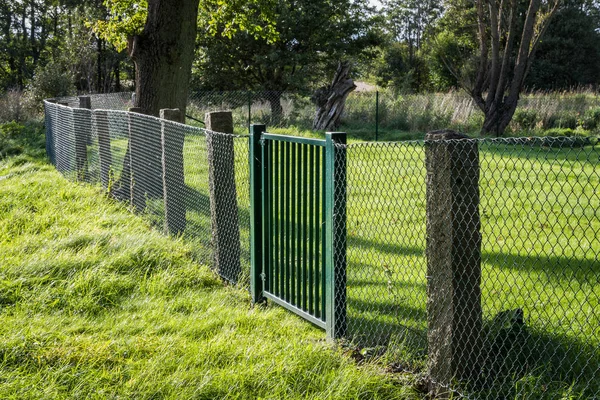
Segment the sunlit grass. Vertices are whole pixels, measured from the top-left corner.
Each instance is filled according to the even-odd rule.
[[[192,248],[182,241],[162,236],[121,205],[109,200],[98,188],[66,181],[50,166],[29,154],[0,162],[0,379],[0,398],[29,399],[56,398],[206,398],[314,398],[411,398],[415,394],[394,377],[386,376],[374,365],[357,366],[324,341],[322,332],[277,307],[252,308],[247,291],[224,286],[209,269],[191,261]]]

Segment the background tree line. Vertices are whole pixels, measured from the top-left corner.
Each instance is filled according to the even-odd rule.
[[[493,103],[489,97],[491,77],[501,72],[492,65],[504,59],[513,64],[517,63],[520,43],[531,5],[538,8],[537,19],[532,20],[532,41],[535,45],[535,57],[525,63],[522,88],[533,90],[561,90],[584,86],[596,88],[600,79],[600,5],[594,0],[563,0],[554,11],[551,0],[384,0],[381,9],[370,8],[365,2],[350,0],[258,0],[234,3],[224,11],[221,2],[214,0],[191,0],[198,7],[190,90],[262,90],[277,94],[286,91],[309,95],[330,82],[340,62],[351,62],[353,79],[371,82],[399,93],[418,93],[463,88],[475,98],[481,97],[482,111],[511,108],[509,103]],[[128,39],[143,32],[148,3],[131,0],[16,0],[0,3],[0,91],[28,89],[39,97],[60,95],[76,92],[107,92],[133,89],[135,85],[135,64],[127,51]],[[508,83],[517,76],[516,67],[503,72]],[[552,17],[539,41],[536,36],[548,16]],[[276,112],[280,100],[275,96],[268,99]],[[499,123],[490,116],[489,126]],[[498,90],[503,96],[508,86]],[[152,0],[152,4],[161,4],[161,0]],[[489,129],[503,130],[497,126]]]

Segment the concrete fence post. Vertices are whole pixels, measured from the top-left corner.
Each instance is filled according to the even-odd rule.
[[[57,106],[53,105],[57,103],[57,101],[53,99],[49,99],[44,103],[45,113],[45,126],[46,152],[49,159],[52,165],[56,165],[55,147],[54,128],[55,130]]]
[[[480,371],[482,318],[481,295],[481,244],[479,202],[479,158],[477,142],[453,131],[432,131],[425,136],[427,217],[427,243],[426,250],[427,262],[428,366],[430,382],[430,390],[439,396],[447,396],[449,386],[452,382],[476,378]]]
[[[184,148],[185,131],[182,129],[176,129],[173,125],[169,125],[166,121],[172,121],[182,123],[184,122],[184,114],[178,109],[161,109],[160,114],[161,122],[161,145],[164,199],[165,215],[165,230],[168,234],[179,235],[185,230],[186,224],[186,218],[184,166],[183,148]]]
[[[232,113],[228,111],[223,112],[212,112],[206,113],[205,117],[208,160],[209,166],[209,179],[212,235],[214,268],[218,271],[220,275],[236,283],[241,271],[240,258],[241,253],[236,184],[235,179],[235,162]]]
[[[143,114],[143,109],[134,107],[129,109],[128,120],[128,131],[129,141],[121,176],[121,184],[123,189],[129,189],[129,198],[133,207],[139,212],[143,211],[146,206],[146,199],[144,187],[148,165],[144,161],[144,134],[138,127],[135,120],[139,117],[135,114]]]
[[[91,135],[92,125],[91,104],[89,96],[79,96],[80,104],[80,108],[73,108],[74,128],[75,150],[75,162],[77,175],[77,179],[81,181],[86,181],[88,178],[88,167],[87,146]]]
[[[93,128],[96,132],[98,143],[98,151],[100,174],[100,181],[104,190],[109,190],[112,182],[114,178],[111,171],[112,167],[112,155],[110,133],[110,125],[108,111],[98,110],[93,112],[94,121]]]

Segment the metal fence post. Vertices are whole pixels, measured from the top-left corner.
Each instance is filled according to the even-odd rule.
[[[163,183],[165,216],[165,230],[167,234],[180,235],[186,229],[185,185],[184,170],[184,160],[183,153],[185,134],[182,128],[178,128],[169,129],[169,124],[165,121],[172,121],[182,123],[184,122],[184,114],[178,109],[160,109],[161,127],[161,146]]]
[[[326,329],[328,338],[337,339],[345,336],[347,323],[346,318],[347,309],[346,304],[346,152],[345,148],[336,148],[336,144],[346,144],[346,134],[338,132],[327,132],[326,137],[326,147],[325,206],[324,212],[326,219],[325,233],[326,303]]]
[[[248,91],[248,122],[249,132],[251,132],[251,124],[252,126],[251,117],[252,97],[252,92],[250,91]]]
[[[427,243],[426,247],[427,267],[427,305],[430,390],[439,395],[446,395],[451,382],[476,378],[480,371],[479,364],[481,352],[482,311],[481,300],[481,244],[479,202],[479,158],[477,142],[453,131],[445,130],[427,133],[425,140],[426,168],[427,172],[426,187]]]
[[[206,127],[208,131],[206,137],[209,168],[209,181],[214,269],[223,277],[236,284],[241,272],[241,248],[236,185],[235,180],[235,162],[233,128],[233,120],[231,111],[205,113],[205,120]]]
[[[379,123],[379,91],[376,91],[376,118],[375,135],[375,139],[376,143],[378,141]]]
[[[251,273],[250,277],[252,300],[254,304],[264,300],[263,293],[264,262],[269,258],[266,255],[268,242],[264,234],[267,230],[263,230],[263,217],[266,212],[266,205],[264,202],[263,191],[266,186],[265,180],[269,178],[263,172],[264,166],[262,162],[265,158],[265,154],[268,150],[263,147],[260,142],[262,133],[266,132],[266,125],[250,125],[249,169],[250,167],[250,203],[251,207],[250,222]]]

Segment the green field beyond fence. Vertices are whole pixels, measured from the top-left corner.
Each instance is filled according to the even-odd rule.
[[[481,236],[481,300],[483,315],[481,370],[478,380],[450,385],[453,391],[470,397],[492,399],[519,398],[536,399],[599,398],[600,390],[600,148],[578,138],[478,139]],[[338,147],[346,153],[347,161],[347,334],[341,342],[358,359],[378,358],[394,372],[426,373],[428,360],[427,262],[425,142],[421,141],[395,142],[352,142]],[[206,131],[196,127],[174,124],[184,134],[183,157],[186,188],[178,195],[185,206],[185,229],[181,234],[191,245],[196,260],[212,266],[211,192]],[[102,121],[94,110],[87,146],[86,182],[100,184],[117,197],[127,163],[129,131],[134,124],[148,135],[160,135],[160,126],[170,122],[120,111],[107,111]],[[247,286],[250,272],[248,136],[232,136],[242,275],[224,278]],[[74,180],[82,180],[78,171],[74,140],[78,127],[72,108],[46,102],[46,121],[56,168]],[[136,207],[159,231],[165,228],[164,203],[148,189],[144,208]],[[110,138],[111,167],[108,181],[103,180],[100,161],[102,135]]]

